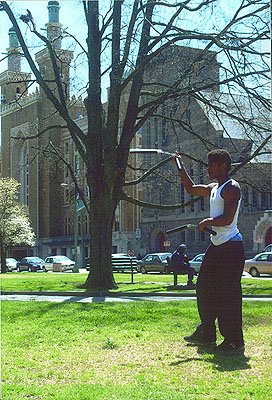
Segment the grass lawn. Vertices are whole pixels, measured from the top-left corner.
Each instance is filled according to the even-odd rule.
[[[73,273],[30,273],[9,273],[1,275],[1,286],[2,290],[25,291],[82,291],[82,289],[78,289],[77,286],[84,283],[88,274],[84,273],[77,274]],[[160,274],[134,274],[133,283],[131,285],[131,274],[127,273],[115,273],[114,276],[119,288],[113,292],[123,291],[130,292],[164,292],[169,291],[169,286],[173,285],[173,276]],[[266,280],[259,278],[255,279],[247,278],[242,278],[242,282],[243,294],[271,294],[272,290],[272,278]],[[178,276],[178,284],[185,285],[187,280],[187,276]]]
[[[245,356],[233,358],[215,356],[210,351],[186,345],[182,337],[192,332],[198,321],[195,301],[159,303],[148,302],[122,303],[109,303],[103,304],[14,302],[2,301],[2,391],[4,400],[191,400],[270,400],[272,392],[271,341],[272,322],[270,302],[245,302],[243,311],[246,348]]]

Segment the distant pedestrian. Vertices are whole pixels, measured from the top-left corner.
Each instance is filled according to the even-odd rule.
[[[192,266],[191,268],[188,257],[185,254],[186,249],[186,245],[185,244],[181,244],[173,254],[170,262],[172,271],[177,274],[188,274],[188,278],[187,287],[190,288],[195,288],[195,284],[193,283],[193,279],[195,274],[195,270]]]

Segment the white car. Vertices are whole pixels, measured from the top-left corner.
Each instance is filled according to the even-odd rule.
[[[57,255],[55,256],[51,256],[46,258],[44,262],[42,263],[41,267],[44,272],[51,271],[55,270],[54,269],[54,264],[61,264],[61,272],[72,271],[73,273],[75,262],[71,260],[66,256],[61,255]]]
[[[266,246],[262,252],[272,252],[272,244],[270,244]]]
[[[259,274],[267,274],[272,275],[272,252],[264,252],[266,253],[261,253],[256,255],[256,256],[251,259],[245,261],[244,270],[245,272],[249,272],[250,276],[257,277],[261,275]]]
[[[168,262],[167,259],[171,259],[172,253],[168,253],[164,252],[166,253],[155,253],[147,254],[143,259],[138,261],[138,271],[142,273],[143,274],[145,274],[149,272],[154,272],[167,273]]]
[[[195,256],[191,261],[190,259],[190,266],[194,268],[195,270],[195,272],[199,273],[200,267],[202,263],[205,253],[201,253],[203,254],[199,254]]]
[[[13,258],[6,258],[6,270],[9,272],[16,271],[17,269],[17,260]]]

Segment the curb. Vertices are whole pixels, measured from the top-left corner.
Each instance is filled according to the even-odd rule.
[[[180,292],[153,292],[149,293],[145,292],[119,292],[97,291],[71,292],[43,291],[1,291],[1,295],[33,295],[56,296],[65,296],[88,297],[148,297],[153,297],[157,296],[164,297],[196,297],[196,293]],[[243,298],[272,298],[272,295],[258,294],[246,294],[241,296]]]

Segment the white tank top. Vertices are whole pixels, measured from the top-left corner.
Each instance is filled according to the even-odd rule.
[[[222,227],[218,227],[212,226],[212,229],[217,232],[217,235],[211,235],[211,240],[213,244],[217,246],[222,244],[228,241],[240,232],[237,227],[237,223],[240,205],[241,201],[241,196],[240,198],[238,204],[232,223],[228,225]],[[223,214],[224,210],[224,200],[221,196],[221,191],[225,185],[231,181],[237,184],[237,182],[232,179],[225,182],[218,188],[218,184],[212,188],[210,198],[210,217],[214,218]]]

